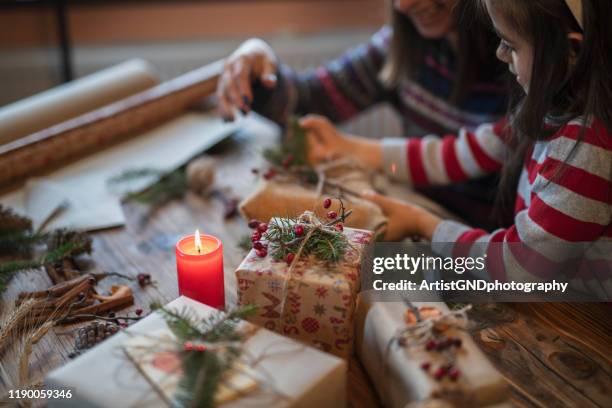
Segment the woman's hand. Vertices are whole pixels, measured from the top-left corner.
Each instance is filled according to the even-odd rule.
[[[376,141],[356,136],[349,136],[342,133],[326,118],[318,115],[308,115],[299,120],[299,125],[306,131],[308,139],[308,158],[311,163],[317,163],[322,161],[344,157],[350,157],[355,159],[363,165],[373,169],[378,169],[380,165],[382,153],[380,143]]]
[[[362,194],[362,197],[373,202],[379,206],[388,218],[388,223],[385,235],[385,240],[390,241],[396,241],[413,236],[419,236],[431,241],[435,229],[442,220],[422,207],[385,196],[372,191],[367,191]]]
[[[225,61],[223,71],[217,85],[216,93],[218,100],[218,109],[224,120],[234,120],[234,109],[239,109],[245,114],[249,111],[253,98],[252,85],[253,81],[258,80],[266,87],[270,89],[275,87],[277,81],[276,74],[278,62],[271,47],[261,39],[249,39],[238,47]]]

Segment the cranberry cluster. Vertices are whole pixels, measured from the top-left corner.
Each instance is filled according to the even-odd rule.
[[[444,338],[436,340],[432,339],[428,340],[425,345],[425,349],[428,351],[442,351],[452,348],[450,347],[455,347],[459,348],[462,344],[462,340],[460,338],[448,336]]]
[[[202,344],[194,344],[190,341],[186,341],[185,343],[184,341],[183,347],[184,351],[192,351],[203,352],[207,349],[206,345]]]
[[[266,257],[268,252],[267,245],[261,241],[263,234],[267,231],[268,227],[267,223],[262,222],[254,219],[249,221],[248,225],[253,231],[251,237],[251,241],[253,245],[253,249],[255,249],[256,253],[259,257]]]
[[[434,339],[429,339],[425,344],[425,350],[430,351],[442,352],[451,349],[456,348],[454,349],[460,348],[462,344],[462,340],[457,337],[447,336]],[[451,363],[440,366],[434,370],[432,374],[435,379],[439,381],[446,377],[447,377],[452,381],[456,381],[462,373]],[[422,369],[429,372],[431,368],[431,364],[428,360],[421,364]]]
[[[444,377],[448,377],[450,380],[455,381],[459,378],[461,373],[459,369],[452,364],[446,364],[438,367],[432,374],[435,379],[439,381],[443,379]],[[424,361],[426,362],[421,363],[421,369],[425,371],[429,372],[431,368],[431,363],[428,361]]]

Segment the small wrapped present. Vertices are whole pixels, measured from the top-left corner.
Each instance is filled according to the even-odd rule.
[[[360,294],[356,315],[356,351],[386,406],[391,407],[422,406],[426,403],[446,404],[457,407],[481,407],[500,403],[507,399],[508,389],[505,380],[479,349],[465,330],[468,322],[465,309],[451,312],[443,302],[373,302],[368,299],[368,293]]]
[[[322,261],[315,252],[332,246],[331,242],[317,242],[318,238],[311,235],[313,220],[319,220],[313,213],[306,212],[296,222],[283,219],[274,219],[267,233],[269,239],[277,233],[291,241],[286,244],[275,242],[257,242],[236,271],[239,304],[253,304],[259,306],[259,312],[247,320],[251,322],[307,343],[327,352],[343,357],[350,356],[353,348],[353,321],[356,298],[360,287],[360,268],[368,245],[373,237],[373,232],[349,228],[337,228],[342,225],[327,226],[320,234],[333,240],[343,240],[343,250],[334,261]],[[300,248],[295,250],[296,246],[313,247],[312,253],[303,255]],[[340,214],[339,220],[345,218]]]
[[[358,197],[363,190],[373,189],[372,177],[351,162],[339,161],[316,167],[318,182],[312,183],[302,181],[290,172],[277,174],[270,181],[265,181],[248,197],[240,203],[239,210],[246,219],[258,219],[266,222],[274,217],[296,217],[308,210],[313,211],[322,220],[329,209],[322,206],[322,196],[341,197],[346,207],[352,209],[352,214],[345,226],[378,232],[383,232],[388,220],[380,208],[373,203]],[[335,203],[331,210],[340,211]]]
[[[50,373],[45,380],[45,388],[71,390],[71,399],[55,399],[47,401],[50,407],[161,407],[182,405],[175,392],[184,372],[177,354],[190,348],[194,359],[199,358],[197,353],[217,353],[235,345],[236,339],[218,341],[214,343],[186,342],[177,350],[174,332],[161,312],[156,312],[141,321],[120,332],[74,360]],[[214,394],[214,405],[224,407],[293,407],[316,406],[333,408],[346,405],[346,363],[340,359],[261,328],[242,322],[240,326],[241,333],[249,333],[240,343],[241,354],[225,373]],[[219,311],[187,298],[180,297],[164,308],[185,316],[191,316],[198,321],[206,321]]]

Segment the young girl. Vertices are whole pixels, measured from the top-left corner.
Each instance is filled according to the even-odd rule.
[[[507,120],[479,126],[473,133],[462,129],[458,135],[430,136],[420,139],[374,141],[340,134],[324,119],[312,116],[304,118],[301,123],[309,132],[312,160],[319,160],[344,154],[355,157],[366,166],[383,169],[393,177],[409,181],[415,185],[453,183],[503,169],[500,190],[510,190],[515,197],[513,226],[490,233],[455,222],[441,219],[419,207],[371,193],[364,195],[380,205],[389,217],[389,240],[418,235],[439,243],[482,243],[490,249],[490,242],[518,243],[537,252],[543,244],[558,245],[579,242],[612,242],[611,215],[612,165],[612,27],[609,23],[612,12],[612,2],[608,0],[481,0],[501,40],[496,55],[515,77],[522,95],[513,105]],[[508,202],[502,192],[500,203]],[[509,261],[504,250],[504,262]]]

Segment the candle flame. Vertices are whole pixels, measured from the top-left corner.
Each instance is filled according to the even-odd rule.
[[[195,246],[199,254],[200,253],[202,252],[202,245],[199,231],[200,230],[196,229],[195,234]]]

